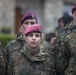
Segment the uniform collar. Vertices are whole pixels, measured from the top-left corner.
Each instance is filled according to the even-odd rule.
[[[24,48],[19,52],[21,52],[26,56],[32,61],[44,61],[45,60],[47,55],[49,56],[49,54],[45,52],[45,51],[40,48],[40,51],[38,52],[39,53],[33,56],[30,54],[28,50],[26,50],[26,46],[24,46]]]
[[[65,28],[69,29],[74,26],[75,26],[74,21],[72,21],[68,23]]]
[[[24,41],[23,34],[22,33],[18,33],[17,38],[16,36],[16,40],[23,41]]]

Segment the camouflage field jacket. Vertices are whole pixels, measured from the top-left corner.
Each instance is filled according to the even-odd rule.
[[[48,53],[44,52],[45,51],[40,49],[39,53],[35,55],[32,56],[28,51],[28,49],[27,51],[25,45],[24,48],[19,52],[13,55],[12,56],[10,63],[8,67],[8,75],[56,75],[55,72],[54,60]]]
[[[70,23],[66,27],[69,30],[66,32],[66,34],[63,34],[63,36],[59,36],[59,38],[57,39],[57,47],[59,51],[58,51],[57,60],[56,60],[56,68],[59,69],[60,72],[64,72],[64,74],[60,73],[60,75],[76,75],[76,26],[74,26],[72,22]],[[65,71],[65,72],[64,71]]]

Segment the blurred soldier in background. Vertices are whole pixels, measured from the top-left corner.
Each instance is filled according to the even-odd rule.
[[[53,45],[52,45],[52,52],[54,53],[52,54],[55,60],[55,70],[56,70],[56,73],[57,75],[64,75],[65,72],[65,70],[67,68],[68,65],[68,61],[66,61],[68,59],[66,58],[66,60],[63,59],[61,59],[61,56],[60,56],[62,53],[61,54],[62,50],[64,50],[66,48],[60,44],[60,40],[62,40],[62,38],[64,38],[64,35],[66,33],[67,30],[66,29],[65,27],[67,23],[71,21],[71,19],[69,20],[70,16],[64,15],[61,18],[59,18],[59,20],[58,20],[58,25],[60,26],[58,27],[57,34],[56,34],[56,39],[54,41]],[[66,21],[66,18],[68,21]],[[63,44],[63,42],[62,43]],[[66,17],[67,17],[67,18]],[[72,18],[72,17],[71,17]],[[64,40],[64,39],[63,39]],[[64,54],[64,53],[63,54]],[[61,62],[60,62],[61,61]]]
[[[56,33],[60,34],[66,30],[65,27],[67,24],[73,20],[73,17],[68,14],[68,12],[65,12],[63,16],[60,18],[59,17],[58,24],[58,29],[57,27],[58,32]]]
[[[57,37],[55,45],[56,48],[54,48],[58,50],[58,52],[56,60],[56,67],[58,75],[76,75],[76,3],[75,3],[72,8],[72,12],[73,20],[65,26],[65,30],[66,29],[65,33],[61,35],[59,34]]]
[[[60,29],[64,27],[65,27],[65,25],[64,18],[62,16],[61,19],[60,17],[58,21],[59,29]]]
[[[56,34],[53,32],[49,32],[51,33],[47,33],[45,36],[45,39],[51,46],[56,38]]]

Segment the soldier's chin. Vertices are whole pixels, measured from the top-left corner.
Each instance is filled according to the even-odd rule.
[[[31,48],[37,48],[37,45],[31,45]]]

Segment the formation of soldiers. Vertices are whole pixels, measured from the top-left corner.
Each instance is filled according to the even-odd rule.
[[[0,75],[76,75],[76,3],[75,3],[72,8],[72,12],[73,20],[70,22],[63,28],[57,31],[57,34],[56,39],[51,47],[50,44],[47,43],[44,39],[44,37],[42,33],[42,27],[38,24],[37,19],[34,13],[32,12],[25,14],[24,15],[21,20],[20,23],[20,27],[19,31],[20,30],[18,35],[17,38],[11,41],[7,44],[5,52],[2,48],[1,42],[0,45]],[[38,40],[37,43],[35,42],[31,44],[30,45],[30,41],[31,39],[36,40]]]

